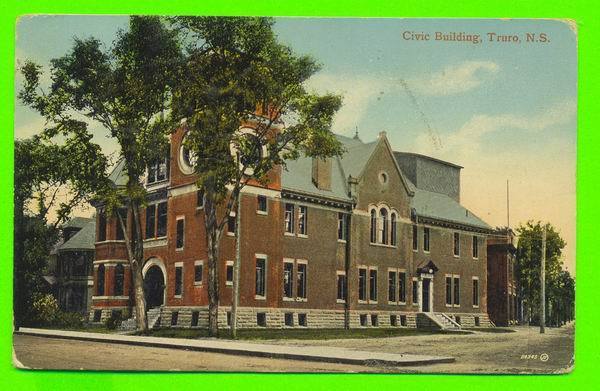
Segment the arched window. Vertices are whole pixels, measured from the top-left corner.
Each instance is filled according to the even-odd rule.
[[[100,264],[97,270],[97,286],[96,293],[97,291],[97,296],[103,296],[104,294],[105,273],[105,268],[103,264]]]
[[[114,294],[115,296],[119,296],[123,295],[124,291],[124,268],[122,264],[117,264],[115,268],[115,277]]]
[[[397,244],[397,216],[395,212],[391,212],[391,237],[390,244],[394,246],[398,245]]]
[[[377,240],[377,233],[376,229],[377,225],[377,218],[375,209],[372,209],[370,213],[371,214],[370,233],[370,239],[371,243],[375,243]]]
[[[383,208],[380,211],[380,217],[381,221],[380,230],[380,243],[384,244],[388,244],[388,234],[389,230],[388,225],[388,213],[387,209]]]

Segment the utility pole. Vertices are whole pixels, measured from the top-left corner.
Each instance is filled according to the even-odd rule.
[[[241,259],[241,227],[240,223],[241,219],[241,199],[242,195],[240,191],[238,194],[236,216],[235,235],[236,233],[236,257],[234,262],[233,275],[232,300],[231,315],[231,335],[233,339],[237,339],[237,310],[239,298],[239,279]]]
[[[507,235],[510,228],[510,218],[509,205],[510,207],[509,200],[509,181],[507,178],[506,187],[506,194],[507,212]]]
[[[544,225],[542,236],[542,247],[541,264],[540,281],[541,287],[540,291],[541,295],[540,299],[541,301],[540,326],[540,332],[541,334],[545,333],[545,318],[546,314],[545,301],[545,274],[546,252],[546,225]]]

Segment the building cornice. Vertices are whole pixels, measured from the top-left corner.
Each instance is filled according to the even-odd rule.
[[[474,232],[486,235],[490,235],[494,232],[493,229],[489,229],[460,223],[454,221],[437,218],[434,218],[421,215],[417,215],[417,222],[420,223],[447,228],[456,229],[466,231]]]

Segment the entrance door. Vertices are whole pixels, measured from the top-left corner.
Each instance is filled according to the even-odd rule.
[[[164,304],[164,277],[162,271],[158,266],[154,265],[148,269],[144,278],[144,287],[146,303],[147,309],[148,309],[160,306]]]
[[[430,312],[430,298],[431,280],[428,278],[424,278],[422,281],[422,311],[425,312]]]

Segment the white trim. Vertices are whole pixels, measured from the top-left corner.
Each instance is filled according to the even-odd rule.
[[[255,195],[262,195],[267,197],[267,199],[271,198],[275,198],[280,199],[281,197],[281,193],[280,191],[267,188],[250,185],[245,185],[239,193],[246,195],[250,194]]]
[[[343,276],[347,278],[345,278],[346,284],[346,295],[348,291],[348,281],[345,270],[336,270],[336,282],[335,280],[336,286],[336,303],[346,303],[346,300],[344,299],[340,299],[337,297],[338,283],[338,276]]]
[[[233,280],[229,281],[227,278],[227,267],[230,266],[233,268],[234,264],[234,262],[232,261],[226,261],[225,266],[226,281],[225,285],[228,286],[233,286]],[[232,279],[233,277],[233,273],[232,274]],[[233,271],[233,269],[231,270]]]
[[[177,295],[178,294],[174,294],[174,298],[182,298],[183,296],[184,291],[185,287],[184,278],[184,263],[180,261],[181,262],[175,262],[174,265],[175,270],[174,279],[176,275],[176,270],[177,268],[181,268],[181,294]],[[175,285],[176,283],[176,278],[174,281]],[[175,286],[176,290],[177,286]]]
[[[101,241],[95,242],[95,245],[102,244],[119,243],[125,243],[125,240],[104,240],[106,241]]]
[[[259,253],[255,253],[254,255],[255,261],[255,266],[254,268],[256,274],[256,261],[260,259],[264,260],[264,295],[257,295],[255,291],[255,297],[254,295],[255,300],[266,300],[266,299],[268,292],[268,283],[267,285],[268,277],[268,258],[266,254]],[[256,275],[255,273],[255,284],[256,282]]]
[[[176,197],[190,193],[195,192],[199,190],[196,184],[192,183],[193,184],[182,185],[184,186],[173,187],[168,189],[168,197]]]
[[[144,279],[147,272],[152,266],[156,266],[160,268],[163,274],[164,289],[163,290],[163,305],[166,304],[167,294],[167,290],[168,282],[166,268],[162,260],[155,257],[147,259],[142,269],[142,274]]]
[[[122,263],[127,265],[128,267],[129,265],[129,261],[125,259],[106,259],[104,260],[99,260],[93,261],[93,265],[96,266],[100,264],[105,264],[109,263],[113,264]]]
[[[192,166],[188,165],[184,160],[183,155],[184,148],[187,135],[187,131],[185,133],[181,139],[181,141],[179,145],[178,157],[177,161],[180,172],[185,175],[190,175],[194,174],[195,170],[196,169]],[[190,156],[190,160],[192,160],[192,156]],[[193,164],[195,163],[190,162]]]
[[[471,294],[473,290],[473,281],[478,281],[477,288],[477,299],[478,303],[480,303],[480,290],[479,277],[477,276],[472,276],[472,285]],[[474,304],[471,306],[474,308],[479,308],[479,304],[476,305]]]
[[[127,296],[92,296],[92,300],[128,300],[129,298],[128,294]]]
[[[183,251],[185,247],[185,243],[186,235],[185,236],[186,222],[185,215],[178,215],[180,216],[176,216],[176,236],[175,241],[176,247],[176,251]],[[182,242],[183,246],[181,247],[177,247],[177,226],[179,221],[183,221],[183,238]]]
[[[194,286],[199,287],[203,285],[204,279],[204,260],[197,260],[195,261],[194,262]],[[196,266],[202,266],[202,272],[201,279],[202,280],[198,281],[195,279],[195,270]]]

